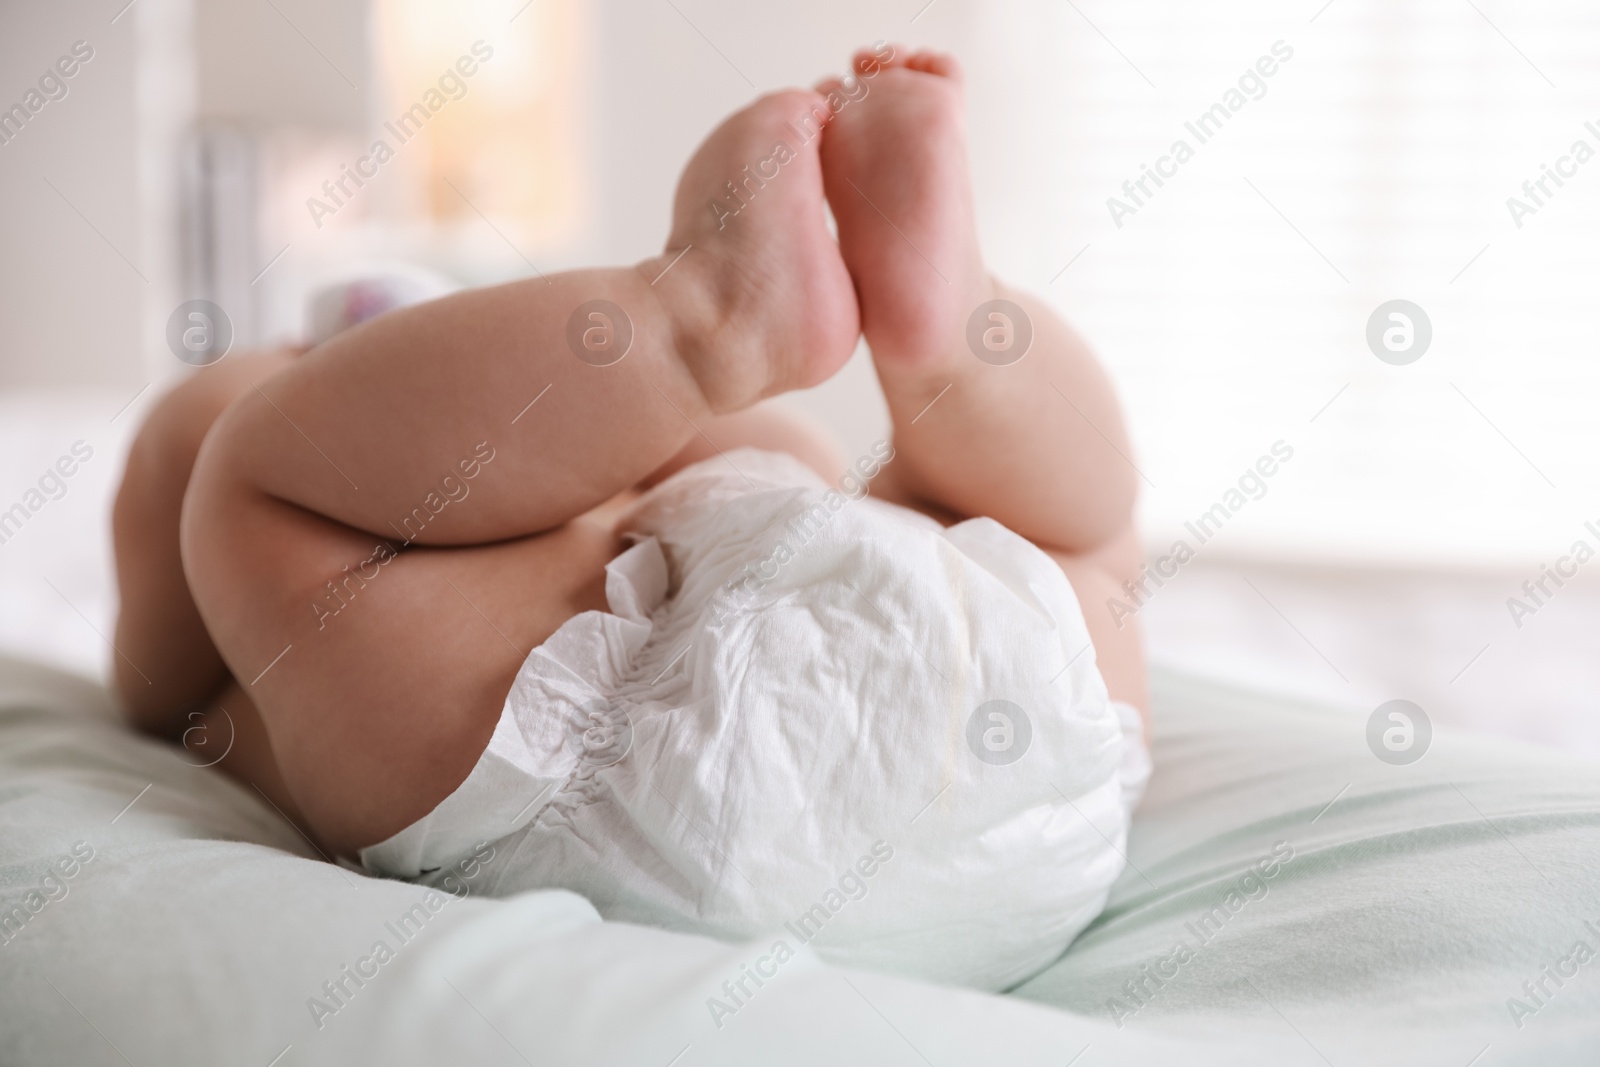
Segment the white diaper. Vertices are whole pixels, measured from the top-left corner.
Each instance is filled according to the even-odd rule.
[[[1098,913],[1122,867],[1126,828],[1150,767],[1135,711],[1110,703],[1075,595],[1060,569],[1039,549],[988,518],[945,527],[910,510],[839,492],[788,456],[745,449],[688,468],[642,496],[624,522],[637,542],[606,567],[610,611],[578,614],[525,659],[488,746],[467,780],[422,820],[360,854],[368,869],[387,876],[437,881],[486,841],[495,853],[474,888],[496,895],[556,886],[584,894],[605,917],[736,939],[778,939],[837,963],[992,989],[1006,988],[1049,964]]]

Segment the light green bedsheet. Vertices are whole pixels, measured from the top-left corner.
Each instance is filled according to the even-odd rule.
[[[1158,673],[1154,680],[1155,775],[1133,825],[1126,869],[1107,908],[1058,963],[1013,993],[1113,1023],[1172,1035],[1227,1034],[1282,1039],[1294,1062],[1436,1064],[1576,1063],[1600,1064],[1600,765],[1499,739],[1438,734],[1420,761],[1390,766],[1367,748],[1365,709],[1322,709],[1188,677]]]
[[[332,1014],[313,1010],[325,987],[425,898],[420,886],[375,880],[327,865],[254,793],[112,723],[102,691],[0,656],[0,920],[26,913],[0,932],[0,1064],[239,1064],[253,1067],[364,1063],[585,1064],[1032,1064],[1061,1066],[1214,1064],[1600,1065],[1600,958],[1600,919],[1600,767],[1506,742],[1439,735],[1420,763],[1389,767],[1367,750],[1362,710],[1327,710],[1165,673],[1154,679],[1155,772],[1129,844],[1130,864],[1104,913],[1054,965],[1004,998],[834,969],[802,956],[720,1027],[704,1004],[751,957],[753,948],[601,921],[585,900],[561,891],[449,903],[345,999]]]

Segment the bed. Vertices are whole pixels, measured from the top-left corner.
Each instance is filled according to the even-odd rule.
[[[109,610],[103,510],[130,416],[108,421],[125,398],[110,395],[53,406],[49,398],[0,397],[0,430],[9,494],[81,438],[97,449],[67,491],[0,549],[0,746],[0,1064],[237,1064],[255,1067],[353,1063],[624,1064],[671,1067],[726,1063],[1287,1064],[1592,1064],[1600,1061],[1600,766],[1555,751],[1439,731],[1421,761],[1391,766],[1368,748],[1365,714],[1159,669],[1152,680],[1156,770],[1128,843],[1128,864],[1103,915],[1049,968],[1001,997],[830,967],[802,953],[728,1014],[707,1006],[764,949],[603,921],[585,900],[566,892],[530,892],[506,899],[450,898],[327,863],[262,797],[205,766],[195,752],[137,737],[119,724],[94,671]]]

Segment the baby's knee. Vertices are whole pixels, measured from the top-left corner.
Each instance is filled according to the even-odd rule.
[[[157,400],[132,441],[113,509],[114,537],[135,536],[147,518],[170,520],[168,515],[181,504],[203,441],[220,416],[242,394],[290,364],[292,353],[281,351],[240,357],[212,366],[179,382]]]
[[[167,461],[180,461],[186,473],[208,431],[221,415],[237,398],[291,365],[296,354],[295,350],[283,349],[234,357],[204,369],[184,379],[159,399],[140,430],[134,447],[144,446]]]

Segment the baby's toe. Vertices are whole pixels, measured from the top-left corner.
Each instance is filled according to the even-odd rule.
[[[906,49],[897,44],[880,45],[873,48],[863,48],[856,51],[851,60],[851,70],[859,75],[871,77],[881,70],[905,65],[903,57],[907,54]]]
[[[922,50],[908,57],[905,62],[905,66],[910,69],[959,81],[963,76],[962,68],[953,55],[927,50]]]

